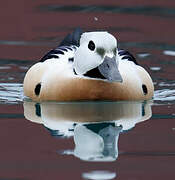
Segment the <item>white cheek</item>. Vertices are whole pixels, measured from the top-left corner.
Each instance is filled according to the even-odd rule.
[[[98,66],[102,63],[102,61],[101,57],[94,52],[95,51],[90,51],[90,50],[86,48],[80,47],[77,51],[75,55],[74,61],[74,65],[75,71],[79,74],[84,74],[88,71]]]

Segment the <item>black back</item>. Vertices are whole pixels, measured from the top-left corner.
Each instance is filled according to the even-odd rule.
[[[63,40],[56,48],[51,50],[46,54],[43,56],[39,62],[43,62],[48,59],[55,58],[59,58],[59,55],[63,55],[69,50],[74,50],[71,48],[75,48],[73,47],[69,47],[71,46],[75,46],[79,47],[79,43],[81,35],[83,32],[80,28],[76,28],[72,33],[67,35]]]
[[[80,38],[83,32],[81,28],[79,28],[79,27],[75,29],[72,33],[67,35],[60,44],[59,46],[67,46],[74,45],[79,47],[80,43],[79,45]]]
[[[139,65],[134,56],[129,52],[125,50],[119,50],[118,52],[119,56],[124,56],[120,59],[125,60],[132,61],[133,62],[137,65]]]

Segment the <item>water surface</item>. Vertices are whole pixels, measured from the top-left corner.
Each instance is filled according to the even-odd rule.
[[[91,1],[85,2],[73,1],[69,2],[50,0],[52,1],[22,2],[10,2],[6,1],[2,3],[0,20],[2,25],[0,33],[0,47],[1,51],[0,60],[0,140],[1,144],[0,157],[0,179],[107,179],[174,179],[175,145],[175,76],[174,71],[175,49],[174,28],[175,5],[172,0],[155,2],[141,1],[107,1]],[[78,26],[87,32],[100,29],[107,30],[116,36],[118,40],[119,47],[128,50],[134,54],[138,61],[150,74],[153,79],[155,87],[154,99],[147,102],[90,102],[58,103],[37,103],[24,99],[22,85],[23,79],[26,71],[31,66],[49,50],[57,46],[64,36]]]

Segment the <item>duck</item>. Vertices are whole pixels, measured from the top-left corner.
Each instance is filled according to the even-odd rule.
[[[89,101],[110,100],[108,101],[147,100],[153,98],[154,90],[153,82],[148,72],[142,67],[138,63],[133,55],[129,52],[118,48],[117,40],[113,35],[106,31],[84,32],[79,28],[76,28],[72,33],[67,35],[63,40],[56,48],[51,50],[46,54],[26,72],[23,83],[24,95],[37,102],[46,101],[81,101],[85,100]]]

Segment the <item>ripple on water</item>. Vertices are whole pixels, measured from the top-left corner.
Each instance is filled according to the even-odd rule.
[[[174,87],[175,85],[175,83],[170,83],[164,82],[160,82],[159,85],[161,87]]]
[[[116,173],[115,172],[103,171],[93,171],[89,172],[86,172],[82,174],[82,176],[84,179],[95,180],[93,179],[99,180],[103,179],[104,180],[110,180],[115,178],[116,177]]]
[[[157,71],[161,70],[161,67],[151,67],[149,68],[153,71]]]
[[[22,102],[24,97],[23,94],[23,88],[22,84],[18,83],[0,83],[0,95],[1,93],[0,99],[0,103],[7,103],[12,104]]]
[[[52,4],[48,4],[46,5],[40,5],[37,9],[42,12],[81,12],[85,13],[94,12],[113,13],[135,14],[143,14],[148,16],[153,15],[151,16],[170,17],[174,17],[175,15],[175,13],[174,8],[169,8],[150,6],[138,6],[132,7],[108,5],[62,5]]]
[[[164,53],[163,54],[171,56],[175,56],[175,51],[170,50],[166,50],[162,52]]]
[[[175,101],[175,90],[167,89],[162,89],[160,90],[156,90],[154,93],[154,100],[161,101],[166,101],[164,102],[171,101]]]
[[[150,56],[152,54],[146,53],[139,53],[136,55],[140,58],[145,58]]]

